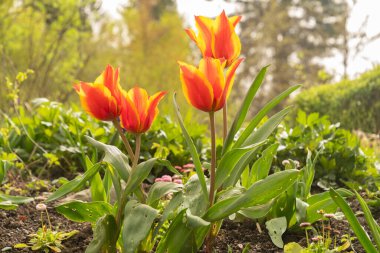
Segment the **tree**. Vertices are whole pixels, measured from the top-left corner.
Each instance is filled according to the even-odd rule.
[[[325,57],[331,56],[335,51],[340,49],[343,42],[343,36],[342,32],[345,28],[344,15],[347,5],[346,1],[342,0],[326,1],[300,0],[257,0],[253,1],[241,0],[230,0],[239,4],[239,11],[243,18],[240,25],[242,46],[242,54],[247,58],[241,76],[245,77],[239,84],[250,82],[259,68],[271,63],[266,89],[262,94],[262,98],[272,97],[291,85],[300,83],[306,86],[319,82],[319,75],[324,69],[321,60]]]

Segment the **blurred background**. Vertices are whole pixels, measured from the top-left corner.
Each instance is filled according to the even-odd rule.
[[[196,64],[201,55],[182,29],[194,26],[194,14],[215,17],[224,9],[228,15],[242,15],[243,18],[237,29],[242,43],[242,54],[246,59],[237,76],[230,104],[232,114],[245,91],[261,67],[270,64],[269,72],[259,98],[253,106],[258,109],[263,103],[288,87],[295,84],[303,84],[303,89],[356,78],[363,72],[373,69],[380,63],[380,29],[379,2],[371,0],[352,1],[348,0],[315,1],[311,0],[228,0],[224,1],[180,0],[44,0],[0,0],[0,81],[10,83],[20,71],[24,72],[30,69],[27,80],[23,80],[18,98],[20,104],[37,97],[45,97],[65,104],[79,101],[71,85],[78,80],[92,82],[101,72],[107,63],[121,67],[121,84],[126,90],[137,84],[147,89],[152,93],[162,89],[170,91],[180,90],[177,60],[187,61]],[[6,112],[10,107],[10,102],[6,99],[10,85],[0,85],[1,94],[0,109]],[[166,99],[168,106],[162,105],[169,114],[171,106],[170,99]],[[180,105],[183,99],[180,94]]]

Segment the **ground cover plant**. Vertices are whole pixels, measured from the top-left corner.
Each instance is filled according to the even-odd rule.
[[[375,162],[369,153],[364,153],[356,137],[324,117],[299,111],[295,124],[284,119],[295,109],[290,105],[279,111],[272,111],[301,86],[297,84],[285,90],[270,100],[251,117],[250,110],[264,81],[269,66],[261,68],[244,96],[232,121],[228,120],[228,104],[235,77],[244,59],[240,56],[241,44],[235,29],[241,18],[237,16],[227,17],[224,11],[214,19],[198,16],[194,19],[198,30],[187,29],[186,33],[199,49],[202,56],[197,66],[178,60],[179,78],[186,101],[208,120],[209,128],[194,126],[194,122],[181,118],[185,107],[177,105],[177,95],[161,91],[153,94],[137,85],[127,91],[120,83],[121,70],[108,64],[94,82],[75,81],[73,88],[79,97],[84,113],[64,108],[61,104],[42,99],[34,100],[30,109],[18,104],[18,89],[29,73],[21,74],[7,85],[14,89],[10,101],[16,116],[12,117],[5,114],[6,122],[1,129],[0,198],[0,213],[0,232],[13,228],[10,220],[19,219],[16,225],[28,220],[30,206],[40,212],[42,224],[37,224],[28,239],[3,248],[2,251],[24,249],[65,252],[65,243],[81,233],[76,227],[88,227],[86,242],[79,252],[97,253],[136,252],[236,252],[235,245],[224,245],[220,238],[237,224],[252,225],[258,230],[257,238],[265,237],[270,244],[260,250],[275,252],[283,248],[285,252],[330,252],[357,251],[377,252],[380,246],[379,227],[375,217],[355,187],[369,178],[378,179]],[[42,189],[35,189],[36,197],[14,196],[15,190],[9,183],[24,178],[51,178],[64,167],[68,178],[46,183],[49,194],[41,194]],[[177,122],[159,115],[158,104],[165,99],[172,101]],[[347,201],[358,201],[368,227],[362,228],[363,220],[357,220]],[[345,235],[331,228],[336,217],[347,219]],[[60,214],[72,222],[68,230],[52,225]],[[237,244],[238,252],[257,252],[256,243]],[[90,194],[83,200],[77,198],[76,192]],[[297,236],[304,232],[302,239],[288,238],[289,233]],[[216,114],[221,114],[221,124],[215,122]],[[336,188],[337,184],[351,188]],[[28,111],[38,112],[30,117]],[[371,232],[372,238],[367,235],[366,230]],[[41,216],[46,213],[47,222]]]

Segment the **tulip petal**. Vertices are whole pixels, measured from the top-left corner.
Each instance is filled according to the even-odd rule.
[[[162,91],[160,92],[159,92],[150,97],[148,103],[147,113],[146,117],[142,120],[141,129],[140,131],[143,132],[147,131],[151,126],[157,115],[159,111],[157,107],[159,103],[167,93],[168,92]]]
[[[213,38],[212,29],[214,21],[211,19],[206,17],[200,16],[195,16],[196,26],[198,30],[199,33],[196,42],[201,51],[203,56],[206,57],[212,57],[212,48]]]
[[[191,40],[192,40],[197,43],[197,37],[194,31],[195,30],[193,30],[189,28],[190,29],[185,29],[186,34],[187,33]]]
[[[243,16],[233,16],[228,18],[230,23],[232,23],[233,27],[237,27],[236,26],[240,21],[242,17]]]
[[[123,98],[122,100],[123,104],[123,108],[121,114],[121,118],[120,116],[122,126],[127,130],[134,133],[138,133],[140,128],[140,119],[139,114],[135,105],[133,101],[127,92],[123,92]]]
[[[94,84],[94,85],[87,83],[81,82],[78,94],[80,95],[81,104],[85,111],[94,117],[100,120],[111,120],[118,116],[118,109],[116,100],[112,96],[108,89],[101,85]],[[78,90],[78,85],[76,85],[76,90]]]
[[[149,97],[147,92],[145,89],[137,87],[134,87],[128,91],[128,95],[134,104],[137,111],[140,119],[144,118],[145,117],[148,105],[148,101]]]
[[[220,60],[208,57],[208,58],[202,58],[199,64],[199,68],[200,72],[204,73],[211,85],[212,85],[214,98],[213,105],[214,106],[216,105],[216,101],[221,99],[220,98],[222,97],[225,81],[224,80],[224,76],[223,72],[225,63],[222,64]]]
[[[240,41],[235,31],[232,23],[228,19],[224,11],[216,18],[214,28],[215,38],[213,42],[213,46],[212,48],[214,57],[223,59],[223,58],[228,60],[227,65],[228,66],[240,55],[241,47]]]
[[[178,62],[180,67],[180,77],[184,94],[188,102],[198,109],[204,111],[208,112],[212,110],[213,104],[213,99],[214,97],[212,87],[210,83],[207,79],[204,74],[200,72],[197,68],[191,65],[182,62]]]
[[[224,105],[229,96],[233,85],[235,74],[237,68],[244,59],[245,58],[241,58],[239,59],[234,61],[228,69],[226,73],[226,79],[225,86],[223,91],[223,95],[221,97],[220,101],[218,101],[217,105],[215,110],[221,109]]]

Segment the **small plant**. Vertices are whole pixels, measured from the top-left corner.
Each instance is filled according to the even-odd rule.
[[[330,213],[326,213],[322,210],[319,210],[318,213],[321,217],[318,223],[313,226],[311,223],[305,222],[300,224],[301,229],[305,230],[306,241],[308,247],[304,248],[296,242],[288,243],[284,248],[284,253],[293,253],[297,252],[302,253],[323,253],[346,252],[352,246],[351,242],[356,238],[349,236],[351,235],[344,234],[339,238],[333,234],[339,235],[339,231],[333,229],[331,223],[331,219],[335,218],[335,215]]]
[[[78,233],[78,231],[74,230],[69,232],[65,232],[59,231],[59,228],[53,231],[46,205],[44,204],[38,204],[36,207],[37,210],[41,212],[41,226],[36,233],[28,235],[31,238],[28,244],[24,244],[20,243],[15,245],[14,248],[29,248],[34,251],[40,250],[46,253],[50,253],[50,250],[54,252],[60,252],[63,247],[62,242],[67,239]],[[46,216],[48,221],[48,227],[44,224],[43,215],[44,211],[46,212]]]

